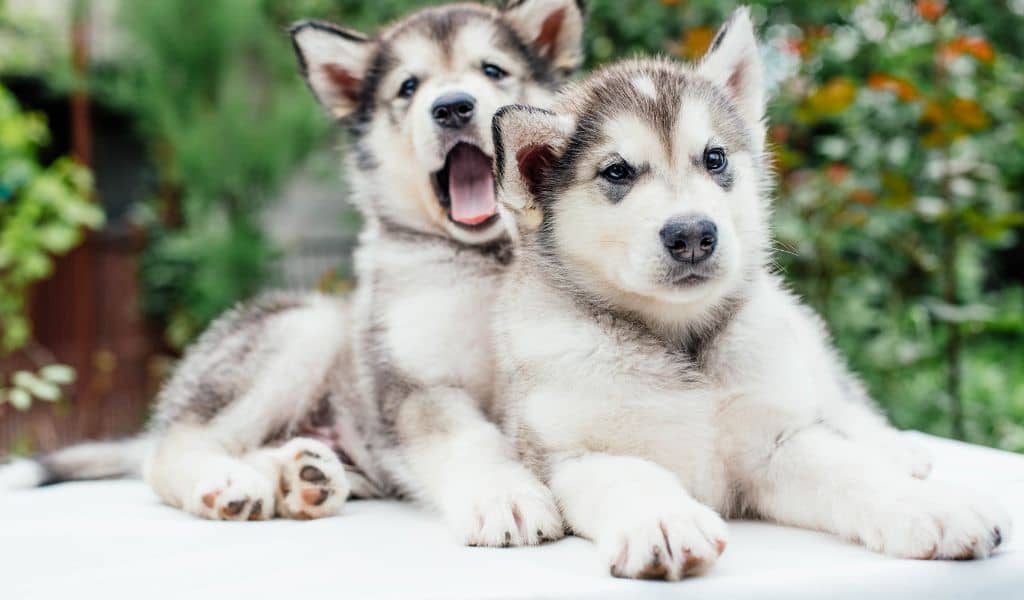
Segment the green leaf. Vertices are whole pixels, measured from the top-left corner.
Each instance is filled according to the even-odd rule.
[[[13,388],[8,393],[8,399],[11,405],[20,411],[26,411],[31,405],[31,397],[28,392],[20,388]]]
[[[74,382],[76,375],[75,370],[70,366],[62,364],[52,364],[42,368],[39,373],[44,379],[50,382],[61,385],[66,385]]]
[[[80,238],[78,231],[76,227],[58,223],[43,227],[37,230],[36,235],[39,242],[45,249],[52,253],[61,254],[67,251],[77,244]]]
[[[34,396],[42,400],[50,402],[57,402],[61,397],[61,392],[58,386],[50,382],[39,379],[36,379],[28,390]]]
[[[26,388],[30,386],[33,382],[37,381],[35,374],[25,370],[19,370],[14,373],[11,380],[14,386]]]

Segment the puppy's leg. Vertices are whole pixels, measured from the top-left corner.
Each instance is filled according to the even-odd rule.
[[[313,519],[336,515],[341,511],[350,492],[350,486],[343,465],[331,448],[318,440],[300,437],[292,439],[282,446],[261,448],[246,454],[242,459],[261,472],[266,479],[275,482],[276,514],[281,517],[297,519]]]
[[[871,447],[888,457],[889,462],[914,477],[924,479],[930,474],[932,467],[932,459],[930,453],[907,435],[894,428],[874,405],[861,384],[851,376],[845,375],[846,385],[841,388],[836,395],[840,400],[828,404],[822,408],[825,420],[847,437]]]
[[[272,517],[275,510],[274,484],[263,472],[244,461],[231,455],[209,430],[181,425],[173,427],[161,438],[155,451],[144,467],[144,477],[157,494],[167,503],[203,518],[229,520],[260,520]]]
[[[850,540],[862,543],[873,550],[901,557],[925,559],[961,559],[988,556],[1010,533],[1010,519],[1005,510],[990,498],[938,482],[913,479],[870,446],[846,439],[818,424],[813,424],[780,439],[766,457],[743,464],[749,484],[749,503],[763,516],[786,524],[832,532]]]
[[[909,437],[909,435],[889,426],[884,426],[876,429],[859,431],[850,436],[857,442],[873,448],[876,452],[886,457],[892,466],[917,479],[926,479],[931,473],[933,464],[931,453],[925,448]]]
[[[262,324],[261,346],[274,349],[263,360],[246,365],[247,385],[219,385],[214,381],[186,377],[183,384],[166,392],[165,402],[180,406],[193,424],[172,424],[159,441],[158,447],[144,469],[146,479],[165,502],[202,517],[233,520],[270,518],[275,512],[294,517],[332,515],[348,495],[348,486],[336,457],[325,446],[308,439],[276,449],[258,449],[272,433],[284,429],[309,412],[323,392],[321,388],[329,370],[337,368],[339,355],[344,349],[345,314],[340,307],[323,299],[303,308],[275,314]],[[246,391],[222,407],[203,405],[209,400],[203,389],[243,387]],[[275,502],[283,479],[290,493],[282,495],[283,506]],[[314,482],[316,470],[326,478]],[[204,421],[202,416],[215,412],[214,418]],[[309,450],[309,454],[298,456],[300,450]]]
[[[574,532],[595,541],[610,566],[611,574],[620,577],[677,580],[687,576],[703,573],[713,565],[726,546],[727,526],[716,513],[691,497],[672,473],[652,462],[639,458],[590,453],[552,461],[550,485],[563,511],[567,523]]]
[[[422,499],[435,506],[464,543],[471,545],[500,546],[535,544],[546,539],[557,539],[564,534],[561,518],[550,492],[534,475],[515,459],[509,443],[493,423],[487,420],[467,393],[460,389],[444,387],[415,392],[401,402],[395,425],[402,445],[403,456]]]

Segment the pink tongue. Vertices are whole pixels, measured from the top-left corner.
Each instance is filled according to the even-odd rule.
[[[449,195],[451,202],[451,215],[453,220],[466,225],[474,225],[484,222],[496,213],[496,205],[490,159],[476,148],[467,144],[460,144],[452,151],[449,164]]]

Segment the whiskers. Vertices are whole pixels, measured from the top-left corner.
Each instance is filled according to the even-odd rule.
[[[799,254],[796,250],[777,240],[772,239],[769,245],[771,251],[769,254],[768,263],[766,266],[774,273],[783,274],[787,271],[776,258],[777,253],[783,253],[797,258]]]
[[[771,240],[771,246],[772,250],[776,252],[780,252],[786,254],[796,257],[800,255],[795,248],[787,246],[786,244],[777,240]]]

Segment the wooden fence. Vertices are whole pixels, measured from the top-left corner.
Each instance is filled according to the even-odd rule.
[[[0,417],[0,455],[10,448],[44,451],[85,439],[98,439],[127,434],[138,430],[144,419],[148,405],[162,376],[164,360],[157,327],[142,316],[137,273],[138,260],[143,244],[142,236],[134,231],[106,231],[93,234],[80,248],[58,260],[54,275],[33,289],[31,301],[31,315],[37,345],[0,363],[0,370],[6,373],[53,359],[76,367],[78,377],[66,400],[56,405],[37,401],[32,409],[22,414],[5,405]]]

